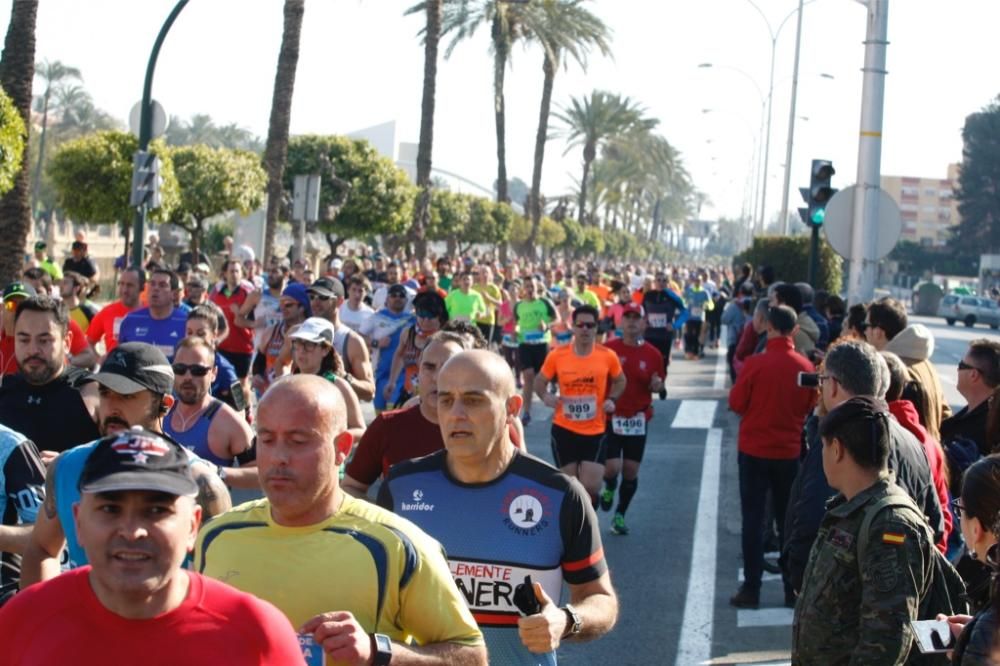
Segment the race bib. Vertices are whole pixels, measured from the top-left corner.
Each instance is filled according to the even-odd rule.
[[[570,421],[588,421],[597,417],[597,403],[596,396],[590,395],[588,396],[577,396],[561,397],[563,413],[566,419]]]
[[[325,666],[326,662],[325,658],[325,654],[321,646],[316,643],[312,634],[298,634],[299,645],[305,662],[308,666]]]
[[[667,324],[667,317],[665,313],[650,313],[648,316],[648,326],[654,328],[666,328]]]
[[[612,416],[612,430],[614,434],[622,436],[644,436],[646,433],[646,418],[644,413],[639,413],[630,417]]]
[[[541,331],[531,331],[524,333],[524,340],[527,342],[540,342],[544,340],[545,333]]]
[[[703,314],[703,307],[699,306],[693,306],[690,310],[690,317],[698,319],[702,318]]]

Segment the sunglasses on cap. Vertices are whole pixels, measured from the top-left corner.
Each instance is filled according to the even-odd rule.
[[[326,301],[331,300],[331,297],[314,292],[309,292],[307,297],[311,300],[315,300]]]
[[[180,377],[190,372],[195,377],[203,377],[207,375],[212,368],[198,364],[173,363],[172,368],[174,375]]]

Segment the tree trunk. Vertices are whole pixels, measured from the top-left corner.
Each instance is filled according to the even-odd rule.
[[[201,250],[203,230],[203,220],[194,220],[192,229],[190,231],[191,240],[190,243],[190,249],[194,263],[197,264],[200,250]]]
[[[494,55],[494,94],[495,116],[497,147],[497,201],[509,203],[505,150],[505,111],[504,84],[506,65],[509,54],[510,46],[505,36],[501,35],[500,19],[498,10],[493,22]]]
[[[325,232],[324,235],[326,241],[329,247],[329,254],[324,258],[323,263],[324,270],[328,266],[330,261],[337,255],[337,249],[348,239],[345,237],[336,238],[330,232]]]
[[[542,212],[541,194],[540,190],[545,147],[547,139],[547,131],[555,73],[558,55],[553,53],[551,58],[547,51],[543,59],[543,71],[544,77],[543,88],[535,146],[531,192],[529,196],[531,227],[528,239],[528,247],[534,246],[539,229]]]
[[[426,5],[425,61],[421,114],[421,125],[417,159],[416,184],[420,189],[414,210],[411,233],[416,249],[417,257],[422,260],[426,257],[427,250],[426,231],[430,222],[431,182],[433,134],[435,107],[437,62],[442,16],[442,0],[427,0]]]
[[[51,88],[47,88],[43,98],[43,110],[41,128],[39,139],[39,150],[38,159],[32,183],[30,199],[30,208],[32,215],[34,215],[40,187],[40,182],[44,160],[47,132],[47,120]]]
[[[30,127],[30,113],[35,55],[35,32],[38,0],[13,0],[9,25],[0,62],[0,84],[10,97],[23,119],[26,128]],[[29,198],[28,137],[26,132],[21,168],[16,177],[14,187],[0,199],[0,228],[4,241],[0,247],[0,283],[6,284],[19,275],[22,268],[25,245],[32,221]]]
[[[265,246],[263,260],[265,267],[274,251],[274,239],[283,197],[283,178],[287,157],[291,106],[298,60],[301,30],[304,12],[304,0],[284,0],[284,26],[274,86],[270,119],[264,158],[264,167],[268,174]]]
[[[585,213],[586,207],[586,201],[588,186],[588,182],[591,165],[596,155],[596,146],[592,146],[588,143],[584,149],[584,158],[583,173],[580,185],[580,192],[578,209],[579,213],[579,217],[578,221],[582,224],[586,224],[586,217]]]

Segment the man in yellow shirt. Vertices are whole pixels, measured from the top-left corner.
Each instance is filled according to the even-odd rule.
[[[275,604],[298,629],[304,650],[321,648],[331,661],[370,664],[407,663],[419,655],[430,664],[486,664],[486,655],[482,635],[452,579],[440,545],[409,522],[364,501],[351,498],[339,487],[338,471],[353,446],[352,436],[346,432],[346,407],[337,390],[322,377],[297,374],[278,381],[266,392],[258,407],[257,465],[266,498],[244,504],[206,524],[200,533],[195,552],[195,569]]]

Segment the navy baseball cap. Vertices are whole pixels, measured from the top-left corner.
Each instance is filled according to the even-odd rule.
[[[187,452],[178,444],[159,435],[137,427],[101,439],[85,461],[79,479],[78,486],[81,493],[96,493],[130,491],[156,491],[178,496],[195,496],[199,489],[193,477]]]

